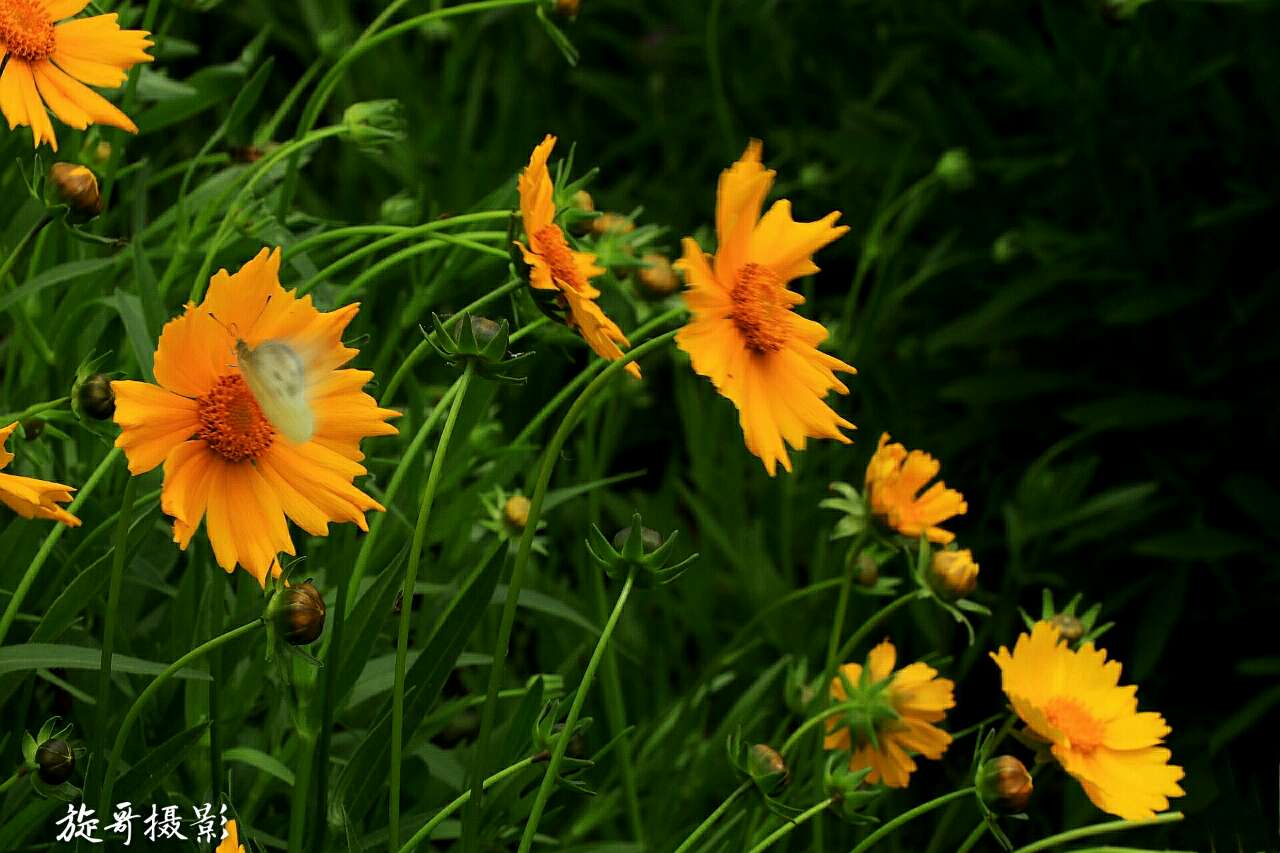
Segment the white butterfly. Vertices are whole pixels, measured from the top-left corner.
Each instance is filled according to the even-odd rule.
[[[304,361],[295,348],[282,341],[270,340],[251,348],[244,340],[237,337],[235,349],[239,368],[250,390],[272,425],[291,442],[302,443],[310,440],[314,432],[314,416],[306,394],[307,386]]]

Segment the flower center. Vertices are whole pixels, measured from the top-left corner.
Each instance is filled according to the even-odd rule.
[[[1060,696],[1051,699],[1045,708],[1046,716],[1051,724],[1064,734],[1072,748],[1084,751],[1091,751],[1102,743],[1105,732],[1104,725],[1076,700],[1069,697]]]
[[[38,0],[3,0],[0,4],[0,43],[18,59],[36,63],[47,58],[55,51],[56,40],[53,20]]]
[[[732,320],[745,339],[748,348],[758,353],[774,352],[782,348],[786,339],[782,328],[789,305],[782,281],[772,270],[760,264],[748,263],[738,271],[735,284],[730,294],[733,305],[731,313]]]
[[[537,231],[534,236],[538,251],[550,268],[553,280],[560,284],[578,290],[580,286],[578,268],[573,255],[559,227],[554,224],[547,224]]]
[[[198,415],[200,426],[197,436],[228,461],[239,462],[259,457],[271,447],[276,432],[268,421],[241,375],[231,374],[220,378],[209,393],[198,400]]]

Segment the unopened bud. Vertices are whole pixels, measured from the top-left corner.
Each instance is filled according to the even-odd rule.
[[[594,212],[595,208],[592,196],[585,190],[579,190],[572,196],[572,204],[577,209],[587,213]]]
[[[1074,642],[1080,639],[1085,633],[1085,627],[1079,618],[1066,613],[1059,613],[1049,620],[1050,624],[1057,628],[1062,638],[1070,642]]]
[[[858,559],[854,577],[857,583],[865,589],[873,586],[879,581],[879,569],[877,561],[868,554],[861,554]]]
[[[33,440],[39,437],[43,432],[45,426],[45,422],[38,418],[32,418],[22,422],[22,426],[25,437],[29,440]]]
[[[982,801],[994,811],[1009,814],[1019,813],[1025,810],[1033,789],[1033,780],[1021,761],[1011,755],[1002,755],[984,762],[978,772],[977,785]]]
[[[662,537],[660,533],[650,528],[644,527],[641,532],[641,540],[644,553],[650,553],[656,550],[662,543]],[[622,550],[629,539],[631,534],[631,528],[624,528],[617,533],[612,541],[615,549]]]
[[[976,589],[979,566],[972,558],[971,550],[966,549],[959,550],[942,550],[934,553],[931,564],[930,581],[934,589],[943,599],[954,600],[966,597]]]
[[[396,99],[381,99],[372,101],[358,102],[347,108],[343,115],[343,121],[349,132],[352,140],[360,147],[369,150],[378,150],[384,145],[402,140],[406,135],[407,125],[402,104]]]
[[[287,587],[277,594],[281,597],[281,602],[275,609],[274,615],[276,628],[283,639],[293,645],[307,645],[318,639],[323,631],[326,614],[325,604],[318,590],[309,580],[300,585]]]
[[[420,221],[422,214],[421,204],[415,199],[404,193],[399,193],[384,200],[380,207],[380,221],[391,225],[404,226],[412,225]]]
[[[531,505],[530,499],[522,495],[512,495],[505,503],[503,507],[503,518],[512,527],[523,530],[527,524]]]
[[[973,183],[973,169],[967,152],[963,149],[950,149],[941,156],[936,164],[934,172],[946,185],[950,189],[954,191],[962,191],[970,188]]]
[[[638,270],[637,279],[641,285],[643,291],[648,295],[655,298],[663,298],[676,292],[680,286],[680,282],[670,261],[666,256],[655,253],[645,255],[642,259],[645,265]]]
[[[111,380],[106,374],[97,373],[88,377],[76,390],[76,397],[80,411],[85,415],[96,420],[104,421],[111,419],[115,412],[116,402]]]
[[[607,212],[591,220],[591,230],[595,235],[600,236],[607,234],[625,234],[635,230],[634,222],[619,213]]]
[[[103,166],[108,163],[112,155],[112,147],[110,143],[105,141],[100,141],[94,148],[92,157],[95,163],[99,166]]]
[[[750,747],[747,757],[747,765],[750,776],[762,793],[769,794],[786,785],[789,780],[789,772],[784,760],[780,753],[767,744],[760,743]]]
[[[555,0],[554,5],[554,13],[562,17],[573,18],[577,16],[581,7],[581,0]]]
[[[93,172],[83,165],[61,162],[52,164],[48,177],[55,190],[59,201],[66,204],[78,218],[85,220],[91,219],[101,213],[102,207],[100,194],[97,180]]]
[[[39,745],[35,758],[38,769],[38,775],[41,781],[52,786],[60,785],[70,779],[73,774],[75,766],[74,751],[66,741],[59,739],[50,739]]]

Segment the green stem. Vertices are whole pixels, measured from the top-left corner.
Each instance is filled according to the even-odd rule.
[[[438,250],[451,245],[457,245],[509,261],[510,256],[507,252],[472,239],[459,238],[448,234],[438,233],[423,241],[410,246],[381,259],[365,270],[337,294],[335,301],[340,304],[348,302],[365,289],[367,285],[388,270],[419,255]],[[505,239],[507,232],[497,231],[468,231],[468,235],[476,238]]]
[[[552,790],[558,781],[558,770],[570,741],[572,740],[581,711],[598,667],[603,659],[605,650],[619,620],[634,584],[636,570],[634,566],[629,572],[613,609],[593,652],[574,698],[560,734],[556,739],[550,759],[525,826],[518,853],[527,853],[532,848],[538,825]]]
[[[854,848],[850,853],[864,853],[869,850],[877,843],[907,823],[949,802],[971,795],[976,791],[973,786],[951,792],[924,803],[898,815],[878,828]]]
[[[838,662],[836,657],[840,647],[840,638],[843,633],[845,619],[859,557],[869,537],[869,529],[864,529],[849,550],[844,573],[828,643],[823,683],[829,682],[834,676],[835,668]]]
[[[810,819],[832,805],[833,799],[828,797],[800,814],[795,818],[785,823],[759,843],[750,849],[749,853],[760,853]]]
[[[437,10],[410,18],[375,34],[372,26],[338,59],[317,85],[305,106],[295,136],[302,136],[311,132],[334,89],[349,66],[371,50],[403,34],[416,31],[423,25],[451,17],[511,6],[531,5],[541,0],[479,0],[472,2]],[[289,162],[282,187],[277,214],[282,221],[292,203],[296,191],[299,156],[292,156]]]
[[[27,244],[45,227],[53,221],[47,213],[32,226],[28,232],[21,237],[7,258],[0,265],[0,286],[2,286]]]
[[[29,564],[3,614],[0,618],[0,645],[2,645],[23,601],[35,582],[42,568],[66,529],[66,525],[55,521],[55,526],[47,535],[44,542]],[[122,455],[120,448],[113,448],[97,467],[67,507],[67,511],[74,514],[92,493],[98,483],[114,461]]]
[[[406,661],[414,591],[425,542],[427,526],[449,444],[474,371],[474,362],[468,360],[455,396],[450,407],[430,469],[415,528],[404,581],[395,664],[392,715],[389,837],[388,849],[394,853],[399,847],[400,797]]]
[[[779,748],[779,752],[785,756],[799,741],[803,735],[816,726],[824,722],[827,718],[846,711],[854,711],[864,706],[858,702],[846,702],[828,707],[817,714],[809,718],[792,732]]]
[[[840,648],[837,656],[838,660],[846,660],[858,646],[864,640],[884,622],[893,613],[915,600],[926,597],[926,593],[917,589],[907,593],[887,605],[863,623],[859,628]]]
[[[325,651],[325,674],[320,727],[314,765],[320,769],[317,777],[313,812],[312,847],[317,850],[325,850],[325,839],[328,829],[328,801],[329,761],[333,724],[338,699],[337,690],[347,607],[348,585],[345,580],[338,579],[330,631],[330,640]]]
[[[582,414],[595,395],[631,362],[669,342],[677,333],[673,330],[650,340],[625,353],[618,359],[610,362],[582,393],[567,412],[543,453],[541,464],[531,499],[529,513],[514,561],[495,645],[472,768],[472,797],[463,820],[462,851],[474,850],[478,837],[480,811],[483,795],[481,786],[496,712],[496,699],[503,672],[502,662],[506,659],[518,601],[525,571],[551,476],[563,445]]]
[[[216,809],[221,804],[223,791],[222,728],[220,721],[222,690],[225,686],[221,650],[215,650],[209,654],[209,671],[211,677],[208,696],[210,744],[210,779],[213,805]],[[211,582],[214,593],[212,597],[211,632],[221,633],[225,628],[225,574],[215,561],[207,561],[211,576]]]
[[[447,411],[461,383],[461,376],[445,392],[425,420],[401,458],[382,497],[385,506],[391,505],[403,481],[442,414]],[[348,615],[355,606],[359,587],[374,552],[374,545],[386,520],[386,514],[378,514],[371,523],[369,534],[363,538],[351,576],[346,585],[350,594],[345,608]]]
[[[21,422],[44,412],[58,409],[70,401],[70,397],[62,397],[55,400],[34,404],[18,413],[0,415],[0,425],[7,425],[16,421]]]
[[[749,791],[752,784],[749,780],[741,784],[681,843],[674,853],[689,853],[698,840],[718,821],[737,799]]]
[[[467,790],[458,796],[435,815],[400,848],[400,853],[410,853],[420,844],[428,840],[432,832],[446,819],[470,799],[471,791]],[[538,754],[524,759],[485,779],[483,787],[487,789],[531,766],[544,757],[544,754]]]
[[[1160,814],[1146,820],[1122,820],[1112,821],[1066,831],[1017,849],[1014,853],[1035,853],[1035,851],[1047,850],[1067,842],[1115,831],[1119,831],[1176,822],[1184,819],[1183,813],[1174,811]]]
[[[987,831],[987,825],[985,821],[981,821],[973,830],[957,850],[956,853],[968,853],[981,839]]]
[[[117,619],[123,574],[128,555],[128,535],[132,517],[137,478],[130,476],[126,481],[120,509],[117,515],[116,534],[102,639],[99,685],[96,710],[98,726],[94,736],[93,753],[95,760],[93,770],[94,782],[86,786],[95,795],[99,794],[102,776],[102,769],[105,765],[106,731],[109,719],[112,667]]]
[[[260,617],[216,637],[189,651],[168,667],[150,683],[132,704],[118,730],[106,767],[100,813],[108,813],[109,804],[114,804],[111,797],[114,785],[114,772],[118,765],[125,743],[133,725],[144,708],[159,690],[179,671],[208,653],[265,625],[263,619]]]
[[[301,727],[298,731],[298,755],[299,761],[292,790],[289,828],[288,851],[303,851],[309,794],[312,788],[312,780],[315,757],[315,737],[312,732]]]
[[[2,783],[0,783],[0,795],[2,795],[8,791],[14,784],[26,774],[26,768],[24,767],[14,772],[15,773]]]

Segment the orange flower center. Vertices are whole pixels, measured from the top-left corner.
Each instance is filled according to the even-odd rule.
[[[559,227],[551,222],[532,235],[537,244],[537,249],[550,268],[553,280],[559,284],[578,290],[580,286],[578,268],[572,251],[569,247]]]
[[[1095,717],[1079,702],[1074,698],[1059,696],[1049,701],[1044,710],[1049,722],[1068,739],[1072,748],[1087,752],[1101,745],[1105,732],[1104,724]]]
[[[748,348],[758,353],[774,352],[782,348],[786,340],[783,329],[789,307],[785,288],[779,276],[770,269],[757,263],[748,263],[738,271],[735,284],[730,294],[733,305],[731,313],[732,320],[745,339]]]
[[[198,415],[200,426],[197,436],[228,461],[239,462],[259,457],[271,447],[276,432],[268,421],[241,375],[233,374],[221,377],[209,393],[198,400]]]
[[[48,58],[54,52],[56,44],[54,22],[38,0],[0,0],[0,43],[16,58],[30,62],[37,62]]]

